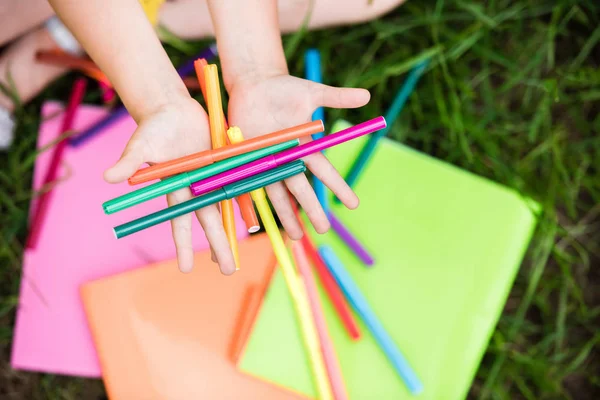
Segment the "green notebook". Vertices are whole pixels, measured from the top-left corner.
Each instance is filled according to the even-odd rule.
[[[333,233],[313,236],[317,243],[331,245],[404,355],[423,383],[424,390],[419,399],[465,399],[494,327],[500,315],[535,226],[537,205],[511,190],[384,138],[355,189],[362,202],[357,210],[351,211],[341,206],[333,206],[336,214],[375,257],[375,266],[366,268]],[[290,298],[281,273],[276,271],[238,366],[243,372],[314,398],[316,394]],[[330,333],[339,359],[350,399],[407,399],[411,396],[364,325],[360,321],[363,337],[358,341],[352,342],[335,314],[332,306],[321,289],[321,298]],[[355,140],[329,150],[327,155],[340,172],[345,172],[365,140]],[[337,130],[346,126],[339,122]]]

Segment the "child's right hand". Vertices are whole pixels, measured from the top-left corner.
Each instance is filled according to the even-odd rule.
[[[130,176],[144,163],[162,162],[211,148],[207,115],[200,105],[192,99],[159,41],[138,0],[88,0],[84,1],[62,0],[49,0],[58,15],[113,85],[130,114],[138,123],[138,128],[129,141],[120,160],[104,174],[107,182],[122,182]],[[230,274],[235,271],[234,259],[216,206],[204,208],[196,213],[223,273]],[[180,271],[188,272],[193,268],[193,258],[191,216],[187,215],[171,221]],[[189,188],[170,194],[167,199],[170,205],[188,200],[191,196]]]
[[[104,177],[108,183],[121,183],[132,175],[145,163],[149,164],[167,161],[211,148],[208,117],[202,106],[188,95],[182,95],[176,99],[169,102],[141,117],[137,129],[128,143],[119,161],[105,172]],[[203,228],[222,273],[228,275],[235,271],[235,263],[222,223],[221,217],[216,204],[196,211],[196,216]],[[194,254],[192,244],[192,218],[189,214],[177,218],[171,221],[179,268],[183,272],[189,272],[193,267]],[[169,206],[189,200],[192,196],[188,188],[171,193],[167,197]]]

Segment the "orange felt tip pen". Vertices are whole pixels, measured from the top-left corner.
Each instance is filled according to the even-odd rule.
[[[260,230],[260,225],[254,207],[250,194],[246,193],[235,198],[239,207],[244,221],[247,229],[249,233],[254,233]]]
[[[255,211],[251,197],[249,194],[244,194],[237,197],[236,200],[240,209],[244,222],[249,233],[254,233],[260,229],[258,218]],[[194,66],[199,85],[206,104],[207,104],[206,82],[205,78],[204,69],[208,64],[204,58],[200,58],[194,62]],[[223,116],[223,123],[225,130],[228,129],[228,125],[225,116]]]
[[[234,144],[217,149],[203,151],[141,169],[128,179],[130,185],[134,185],[157,179],[160,179],[180,173],[194,170],[224,159],[291,140],[321,132],[325,129],[321,120],[317,120],[300,125],[250,139],[237,144]]]
[[[206,85],[204,72],[204,68],[208,65],[207,61],[205,59],[201,58],[194,61],[194,66],[199,85],[200,85],[201,91],[205,102],[207,102]]]
[[[110,87],[113,87],[107,77],[101,71],[92,60],[85,58],[75,56],[61,50],[54,49],[52,50],[42,50],[35,53],[36,61],[47,64],[76,70],[80,71],[89,77]]]
[[[241,130],[237,127],[232,127],[227,130],[227,136],[231,144],[235,144],[243,142],[244,140]],[[245,199],[238,198],[238,204],[243,212],[244,208],[251,207],[254,212],[253,202],[251,198]],[[253,214],[255,219],[250,222],[255,226],[247,229],[251,233],[258,231],[260,227],[256,214],[253,212]],[[248,221],[244,217],[247,227],[248,227],[250,221]],[[244,205],[243,202],[249,202],[249,205]]]
[[[217,65],[211,64],[204,67],[204,77],[206,89],[206,97],[210,124],[211,140],[213,149],[218,149],[226,145],[226,137],[222,105]],[[224,228],[235,260],[236,270],[240,269],[236,230],[234,216],[233,204],[231,198],[220,202]]]
[[[225,127],[223,123],[223,114],[220,89],[217,65],[211,64],[204,67],[204,79],[205,77],[207,107],[209,112],[210,130],[212,146],[213,149],[218,149],[225,146],[226,142],[225,135]]]

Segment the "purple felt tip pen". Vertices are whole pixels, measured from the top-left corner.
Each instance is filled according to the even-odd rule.
[[[309,155],[340,144],[345,142],[377,131],[386,128],[386,123],[385,118],[381,116],[330,135],[282,152],[272,155],[224,172],[194,183],[190,186],[192,193],[196,196],[207,193],[227,185],[274,168]]]
[[[374,265],[374,259],[362,244],[356,238],[330,210],[328,213],[328,218],[331,224],[332,228],[340,238],[348,247],[365,265],[370,266]]]

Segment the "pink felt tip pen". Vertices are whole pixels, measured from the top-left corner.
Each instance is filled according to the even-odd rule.
[[[386,122],[384,117],[381,116],[370,120],[305,144],[263,158],[194,183],[190,186],[192,193],[196,196],[210,192],[224,186],[277,167],[284,164],[337,145],[356,138],[378,131],[386,127]]]

